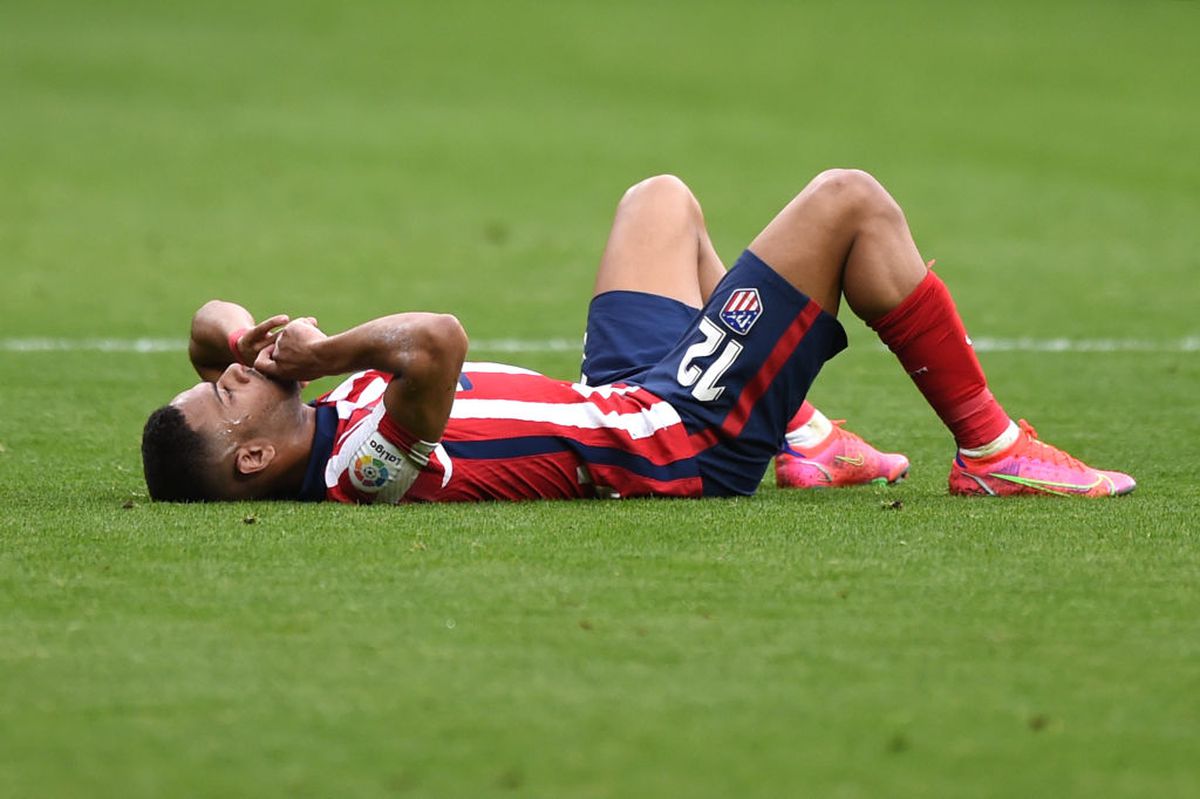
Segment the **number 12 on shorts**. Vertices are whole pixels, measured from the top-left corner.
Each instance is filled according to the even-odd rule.
[[[691,394],[697,399],[704,402],[714,401],[722,395],[725,387],[716,384],[743,351],[743,345],[734,340],[729,340],[717,358],[704,369],[694,364],[695,361],[712,356],[726,339],[726,333],[707,317],[702,317],[699,328],[705,339],[688,347],[678,368],[677,379],[682,387],[692,387]]]

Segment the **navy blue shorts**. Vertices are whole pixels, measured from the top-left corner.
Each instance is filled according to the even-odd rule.
[[[657,295],[628,291],[610,291],[593,298],[588,314],[582,380],[591,386],[622,382],[643,387],[676,408],[696,448],[705,496],[752,495],[783,441],[787,423],[798,410],[822,365],[846,347],[846,336],[841,324],[747,249],[721,281],[703,309],[695,309],[679,301]]]

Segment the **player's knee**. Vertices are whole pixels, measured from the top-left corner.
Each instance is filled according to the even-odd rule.
[[[688,218],[693,220],[701,218],[701,212],[699,204],[693,193],[684,181],[676,176],[668,174],[662,174],[644,179],[627,189],[618,207],[619,211],[642,211],[651,210],[655,213]]]
[[[842,212],[862,218],[902,218],[902,213],[896,202],[877,179],[866,171],[855,169],[830,169],[819,174],[809,186],[825,201],[836,204]]]

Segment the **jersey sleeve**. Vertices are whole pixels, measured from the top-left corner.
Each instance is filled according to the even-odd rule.
[[[398,504],[417,478],[429,464],[430,456],[438,444],[421,440],[409,433],[387,416],[381,401],[369,413],[348,428],[336,444],[334,452],[327,465],[325,475],[328,498],[340,502],[367,504],[378,502]]]

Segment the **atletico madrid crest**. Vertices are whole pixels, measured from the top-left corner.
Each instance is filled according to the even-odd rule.
[[[740,335],[746,335],[762,313],[763,307],[757,289],[753,288],[742,288],[734,291],[727,300],[719,315],[720,320],[734,332]]]

